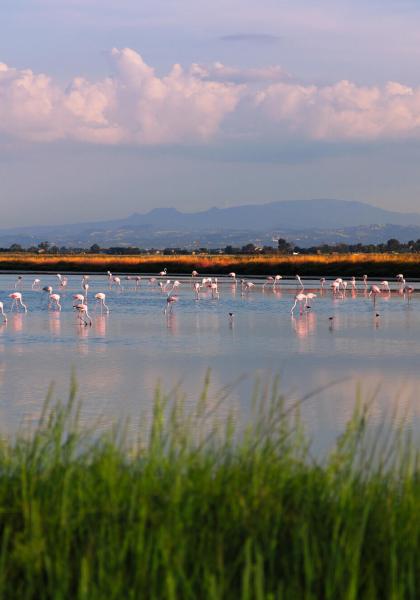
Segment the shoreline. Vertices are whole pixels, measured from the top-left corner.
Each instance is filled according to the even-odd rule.
[[[394,278],[400,272],[409,277],[418,277],[420,273],[420,254],[398,255],[365,254],[325,255],[321,256],[311,255],[288,256],[268,255],[261,256],[231,255],[216,256],[212,255],[140,255],[62,255],[58,256],[52,255],[21,254],[1,253],[0,258],[0,273],[10,273],[29,272],[38,273],[61,272],[66,275],[76,272],[105,273],[109,270],[123,274],[137,273],[155,275],[166,267],[169,275],[190,275],[192,270],[196,270],[202,275],[209,273],[216,275],[225,275],[232,271],[236,272],[238,276],[263,276],[279,274],[292,277],[296,275],[317,277],[352,276],[360,277],[365,273],[370,276]]]

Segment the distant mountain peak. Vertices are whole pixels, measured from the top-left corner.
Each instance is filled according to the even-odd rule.
[[[54,226],[22,227],[0,231],[0,245],[7,247],[14,243],[20,243],[27,246],[45,240],[62,245],[89,245],[96,243],[103,245],[137,245],[141,247],[156,247],[180,245],[205,241],[204,245],[211,244],[215,247],[223,245],[223,241],[262,239],[271,240],[274,233],[281,232],[290,239],[297,239],[294,234],[299,233],[299,239],[313,239],[311,232],[317,232],[316,240],[322,240],[321,232],[325,232],[325,239],[330,239],[330,233],[345,230],[349,241],[357,238],[357,228],[366,232],[377,230],[381,236],[392,236],[393,227],[396,232],[395,237],[406,235],[410,227],[410,235],[416,239],[416,228],[420,226],[420,214],[390,211],[364,202],[322,198],[308,200],[278,201],[262,204],[248,204],[224,208],[216,207],[194,212],[184,212],[172,207],[157,207],[145,213],[135,212],[130,217],[111,221]]]

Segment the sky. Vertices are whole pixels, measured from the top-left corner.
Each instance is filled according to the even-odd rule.
[[[187,211],[272,201],[330,197],[363,201],[394,210],[420,211],[420,2],[411,0],[320,0],[259,0],[141,0],[2,0],[0,11],[0,227],[113,219],[168,205]]]

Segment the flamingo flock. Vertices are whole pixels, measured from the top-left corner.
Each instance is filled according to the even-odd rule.
[[[319,288],[306,290],[305,283],[299,275],[295,275],[296,289],[290,311],[292,315],[298,307],[299,315],[311,310],[313,302],[319,295],[324,295],[329,289],[334,300],[344,299],[349,291],[353,298],[361,291],[366,298],[371,299],[375,308],[378,299],[397,294],[410,302],[415,290],[413,286],[408,284],[402,274],[397,274],[392,288],[389,279],[371,284],[365,274],[358,283],[354,276],[347,280],[338,277],[329,282],[323,276],[319,281]],[[262,283],[238,277],[236,273],[230,272],[227,277],[222,278],[206,276],[201,277],[195,269],[191,274],[191,290],[196,301],[205,298],[219,300],[221,296],[220,284],[231,281],[232,291],[235,295],[239,283],[241,296],[248,296],[258,286],[264,293],[269,287],[274,292],[279,291],[283,285],[283,277],[279,274],[267,276]],[[107,297],[104,291],[89,294],[90,287],[88,275],[83,275],[80,284],[80,291],[72,295],[72,307],[80,324],[86,326],[92,326],[92,318],[89,312],[90,302],[103,313],[110,314],[110,309],[106,302]],[[165,297],[163,313],[170,316],[179,298],[178,289],[186,283],[178,279],[170,280],[166,267],[156,275],[147,279],[148,288],[157,288]],[[68,283],[68,277],[56,273],[58,290],[54,290],[53,286],[49,284],[43,286],[40,277],[34,278],[30,287],[33,292],[40,291],[48,301],[46,305],[47,310],[61,312],[63,299]],[[14,284],[14,291],[8,294],[10,301],[10,312],[21,311],[28,312],[28,306],[23,299],[24,276],[18,275]],[[109,289],[122,294],[124,289],[121,277],[108,271],[107,276]],[[134,289],[139,289],[144,278],[138,275],[124,277],[125,282],[134,282]],[[5,310],[5,303],[0,301],[0,322],[7,323],[7,316]],[[229,322],[233,321],[233,313],[229,313]]]

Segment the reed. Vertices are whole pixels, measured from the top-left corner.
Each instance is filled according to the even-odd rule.
[[[394,600],[418,598],[420,571],[420,488],[419,455],[402,432],[370,437],[368,410],[360,405],[334,449],[320,462],[311,458],[308,440],[303,433],[296,406],[290,408],[276,390],[263,393],[247,426],[236,429],[233,416],[217,421],[217,409],[204,392],[194,409],[187,410],[182,403],[157,392],[151,424],[134,442],[120,426],[98,434],[80,426],[74,387],[68,404],[51,406],[47,404],[36,430],[2,442],[0,449],[0,598],[53,599],[251,599]]]
[[[420,265],[420,254],[351,254],[305,255],[292,256],[286,255],[184,255],[146,255],[122,256],[101,254],[97,255],[86,254],[78,255],[55,255],[19,253],[2,253],[0,257],[0,269],[7,270],[50,271],[91,271],[106,272],[107,270],[131,273],[136,272],[157,273],[167,266],[168,273],[191,274],[193,269],[203,273],[226,274],[233,270],[239,275],[272,275],[277,274],[292,276],[296,274],[312,276],[331,275],[360,276],[366,273],[370,276],[391,277],[400,272],[408,276],[418,276]]]

